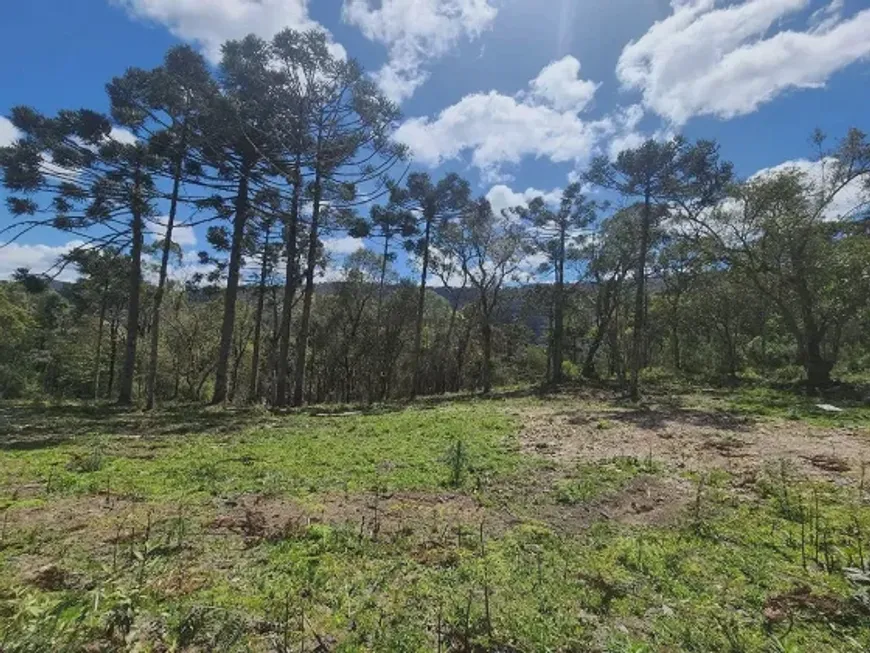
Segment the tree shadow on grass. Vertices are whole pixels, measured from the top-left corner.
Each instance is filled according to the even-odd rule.
[[[107,404],[69,404],[51,405],[29,404],[0,404],[0,450],[29,450],[57,446],[87,437],[103,435],[146,438],[152,437],[183,436],[200,433],[225,435],[239,432],[261,421],[264,413],[252,409],[242,410],[217,410],[198,405],[177,406],[146,413]]]
[[[606,415],[607,420],[630,424],[642,429],[656,431],[665,430],[674,424],[730,431],[748,431],[755,420],[745,415],[723,411],[708,411],[661,405],[653,408],[645,408],[621,411],[615,411]]]

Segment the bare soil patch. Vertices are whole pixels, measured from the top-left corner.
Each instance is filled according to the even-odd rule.
[[[166,530],[166,524],[179,514],[179,506],[134,501],[127,498],[98,495],[86,495],[65,497],[49,495],[43,504],[10,508],[5,518],[8,533],[27,533],[30,538],[62,549],[67,542],[83,543],[105,549],[107,545],[141,539],[147,534],[154,536]]]
[[[825,428],[788,420],[753,422],[739,416],[681,409],[565,411],[545,406],[528,409],[519,414],[522,424],[521,445],[525,451],[565,464],[574,464],[627,456],[654,460],[680,469],[695,470],[725,469],[737,473],[759,470],[769,463],[784,459],[790,461],[803,475],[836,480],[844,475],[859,476],[863,461],[870,461],[870,433],[865,429]]]
[[[426,493],[403,492],[378,495],[373,493],[320,495],[307,500],[259,495],[246,495],[226,503],[226,508],[210,525],[213,531],[233,532],[251,540],[267,539],[271,540],[282,539],[304,531],[313,524],[325,524],[333,526],[349,526],[359,530],[361,536],[374,537],[418,536],[423,539],[439,537],[460,527],[478,527],[482,521],[488,532],[503,532],[513,520],[506,512],[481,506],[472,496],[455,493]]]
[[[832,622],[847,623],[856,619],[866,619],[868,612],[866,607],[859,602],[845,600],[841,597],[827,594],[815,594],[808,585],[798,585],[788,592],[770,597],[766,600],[763,615],[769,624],[778,623],[793,619],[797,613],[812,619],[822,619]]]
[[[542,493],[532,498],[522,509],[522,521],[533,520],[543,522],[557,531],[567,534],[581,533],[597,522],[606,521],[633,526],[667,526],[677,522],[692,499],[692,490],[688,482],[678,478],[670,478],[643,474],[633,479],[621,489],[590,500],[573,504],[564,504],[553,501],[552,495]]]

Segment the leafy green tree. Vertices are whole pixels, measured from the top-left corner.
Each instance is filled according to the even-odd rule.
[[[381,92],[355,60],[339,60],[331,53],[324,40],[320,40],[314,53],[316,63],[306,102],[310,110],[310,122],[307,126],[313,154],[311,166],[311,182],[306,196],[312,208],[307,233],[307,248],[302,311],[299,322],[294,373],[293,404],[298,406],[304,402],[306,364],[315,276],[320,247],[320,231],[329,220],[347,224],[354,222],[350,215],[355,205],[366,201],[367,196],[359,189],[373,183],[379,187],[385,184],[384,177],[391,167],[404,156],[404,149],[391,140],[393,127],[399,115],[398,110]]]
[[[167,53],[162,66],[149,71],[136,68],[128,69],[123,76],[113,79],[107,86],[114,119],[146,142],[157,158],[157,164],[171,185],[168,196],[169,208],[163,228],[159,274],[152,310],[151,336],[146,387],[146,409],[154,408],[157,373],[161,309],[168,277],[168,268],[173,249],[173,235],[182,198],[182,183],[197,183],[202,172],[199,151],[204,136],[198,132],[199,120],[215,96],[216,90],[204,59],[188,46],[176,46]]]
[[[439,241],[443,248],[458,261],[463,273],[476,291],[483,359],[482,366],[482,387],[485,394],[491,392],[493,381],[493,325],[504,285],[519,269],[528,252],[525,229],[517,222],[495,216],[488,201],[480,199],[468,206],[459,218],[442,226]]]
[[[416,227],[415,219],[412,213],[392,205],[385,206],[372,206],[368,220],[357,220],[349,227],[349,235],[358,238],[366,238],[383,241],[380,257],[380,268],[378,280],[376,323],[384,326],[378,334],[376,347],[380,352],[380,370],[377,375],[381,377],[381,381],[375,385],[383,389],[385,385],[383,381],[389,366],[388,341],[384,333],[388,328],[388,324],[382,319],[388,273],[390,266],[396,259],[396,253],[393,248],[393,243],[398,240],[413,237]]]
[[[232,216],[231,227],[226,233],[229,253],[226,270],[227,278],[220,342],[212,403],[221,404],[228,398],[230,363],[244,250],[248,221],[252,214],[252,198],[258,188],[263,187],[271,166],[269,162],[276,144],[267,131],[274,119],[276,97],[270,91],[277,74],[270,67],[271,56],[268,43],[250,34],[241,41],[230,41],[224,44],[220,72],[220,93],[203,119],[202,131],[210,136],[203,149],[206,159],[225,183],[223,189],[226,194],[216,196],[212,205],[222,217]]]
[[[268,285],[279,262],[282,246],[279,230],[279,213],[277,209],[281,199],[274,193],[270,193],[272,205],[264,212],[260,213],[253,222],[248,243],[248,260],[260,260],[256,277],[256,302],[250,375],[248,393],[248,400],[252,402],[259,400],[261,392],[261,360],[262,336],[267,289]]]
[[[550,208],[542,197],[534,198],[527,207],[519,207],[512,210],[529,224],[535,249],[547,257],[541,271],[554,273],[555,281],[552,296],[553,329],[552,338],[552,381],[557,384],[563,381],[562,367],[564,358],[563,349],[565,336],[564,329],[566,302],[566,264],[579,257],[584,238],[589,235],[589,229],[596,217],[596,204],[588,200],[582,193],[580,183],[575,183],[568,186],[563,193],[557,210]]]
[[[5,187],[14,194],[7,202],[12,213],[21,219],[9,228],[18,230],[16,236],[39,226],[51,226],[87,239],[80,248],[95,249],[111,246],[129,247],[130,255],[126,340],[118,400],[121,405],[132,405],[138,335],[142,274],[142,259],[146,221],[153,217],[157,192],[152,172],[156,165],[154,156],[143,143],[123,143],[113,137],[111,120],[91,110],[62,111],[53,119],[26,107],[15,107],[12,112],[12,122],[24,136],[0,154]],[[36,198],[50,197],[49,205],[39,206]]]
[[[646,283],[652,231],[658,221],[670,212],[685,212],[684,218],[693,219],[722,199],[732,178],[732,164],[719,161],[718,145],[710,141],[702,141],[692,144],[682,138],[678,137],[666,142],[649,140],[638,148],[621,152],[613,162],[602,156],[594,159],[584,178],[590,183],[614,191],[627,198],[642,198],[642,215],[635,275],[636,286],[632,343],[632,370],[630,384],[631,397],[636,401],[639,397],[639,375],[643,362],[643,345],[646,335],[645,331]]]
[[[781,170],[755,178],[734,188],[730,201],[698,219],[706,234],[715,239],[723,262],[745,275],[757,291],[773,304],[796,343],[799,363],[804,367],[809,387],[815,391],[829,384],[831,372],[839,350],[839,334],[868,298],[867,281],[870,249],[862,221],[856,219],[864,202],[863,197],[854,205],[843,207],[837,204],[847,188],[870,177],[870,148],[863,133],[852,130],[836,150],[820,160],[818,176],[797,168]]]
[[[16,282],[22,285],[25,290],[28,294],[39,294],[43,292],[49,287],[50,280],[45,274],[33,274],[29,268],[25,267],[21,267],[16,269],[13,274],[12,279]]]
[[[666,306],[663,318],[670,336],[671,363],[675,371],[680,371],[684,368],[681,343],[684,319],[684,305],[689,294],[698,281],[704,266],[704,255],[692,240],[678,236],[666,238],[660,250],[655,265],[655,271],[661,280],[663,287],[661,295]]]
[[[73,289],[81,314],[90,313],[97,306],[98,319],[97,334],[95,346],[92,378],[94,399],[101,397],[101,376],[103,364],[103,349],[106,319],[110,311],[119,312],[124,305],[124,297],[127,293],[129,273],[128,268],[130,261],[116,248],[109,247],[98,250],[74,250],[66,257],[77,269],[80,276]]]
[[[601,222],[597,234],[588,241],[583,249],[581,261],[585,266],[584,277],[591,284],[593,324],[581,372],[588,380],[597,378],[596,358],[605,338],[612,332],[621,303],[626,279],[635,265],[637,237],[641,221],[640,207],[632,206],[621,210]]]
[[[417,218],[417,227],[415,236],[407,240],[406,247],[420,262],[420,279],[414,342],[414,379],[411,389],[412,397],[420,391],[423,324],[428,274],[430,270],[431,246],[436,229],[459,216],[466,208],[469,202],[470,190],[469,183],[455,174],[451,174],[434,184],[427,173],[412,173],[408,178],[404,187],[395,187],[391,195],[390,203],[394,210],[409,212]]]
[[[0,284],[0,398],[12,398],[22,395],[27,385],[27,376],[30,366],[26,360],[27,348],[26,343],[35,326],[32,314],[26,302],[20,295],[18,298],[9,284]]]

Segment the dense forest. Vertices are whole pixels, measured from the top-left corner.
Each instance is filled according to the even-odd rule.
[[[8,244],[35,229],[60,229],[80,243],[50,271],[22,269],[0,286],[0,396],[97,399],[150,408],[162,402],[262,403],[281,406],[328,402],[370,402],[515,384],[607,379],[620,382],[636,399],[645,381],[675,377],[722,383],[751,379],[804,384],[811,392],[870,372],[870,218],[864,198],[870,186],[870,144],[857,128],[829,140],[817,132],[807,146],[812,166],[776,169],[741,180],[712,140],[650,140],[611,159],[597,156],[554,205],[543,198],[498,212],[456,173],[437,180],[410,167],[406,150],[392,138],[400,113],[356,62],[335,57],[322,33],[285,31],[268,42],[252,36],[225,44],[221,64],[214,70],[192,48],[176,46],[154,70],[132,69],[107,84],[110,113],[77,108],[48,116],[20,105],[9,116],[20,138],[0,151],[0,170],[11,220],[0,236]],[[199,273],[182,280],[173,275],[181,249],[172,239],[178,229],[206,225],[209,247],[200,254]],[[326,233],[365,238],[368,246],[336,262],[323,245]],[[75,268],[78,281],[62,284],[52,278],[64,268]],[[152,244],[146,236],[158,226],[162,237]],[[120,129],[136,137],[116,139]]]

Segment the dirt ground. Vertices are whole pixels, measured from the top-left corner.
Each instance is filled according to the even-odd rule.
[[[304,531],[313,524],[351,525],[359,529],[361,536],[379,537],[415,536],[421,539],[445,537],[459,528],[476,529],[484,521],[488,532],[500,532],[505,530],[513,520],[507,513],[485,507],[473,497],[456,493],[398,492],[387,492],[380,494],[369,493],[355,494],[330,494],[313,497],[306,501],[252,494],[225,503],[219,515],[209,526],[215,532],[229,531],[252,538],[281,539],[294,530]]]
[[[617,457],[630,456],[689,471],[721,469],[740,474],[756,472],[768,465],[787,461],[798,474],[842,482],[845,476],[857,481],[870,465],[870,432],[866,429],[824,428],[797,421],[781,420],[760,421],[730,415],[683,409],[603,410],[565,410],[545,406],[529,408],[516,414],[522,423],[520,441],[524,451],[564,464],[591,462]]]
[[[592,404],[585,408],[572,408],[566,401],[510,409],[520,422],[520,446],[525,453],[548,461],[531,474],[471,495],[445,490],[441,492],[328,493],[301,498],[255,494],[216,498],[206,504],[187,506],[141,502],[109,493],[53,498],[50,503],[11,510],[4,515],[4,528],[27,530],[59,548],[73,540],[86,540],[92,549],[106,554],[118,543],[148,532],[166,534],[184,510],[205,534],[238,542],[243,546],[265,540],[280,540],[318,524],[358,528],[361,537],[406,538],[423,543],[442,542],[483,528],[494,537],[519,524],[539,522],[564,533],[578,533],[601,520],[636,526],[671,525],[685,516],[697,490],[683,473],[641,474],[619,489],[572,505],[555,501],[554,489],[578,465],[629,456],[672,472],[723,470],[751,478],[765,467],[787,461],[795,474],[844,484],[857,484],[870,465],[870,432],[866,429],[827,428],[796,421],[744,419],[725,413],[673,408],[624,409]],[[44,485],[36,483],[15,488],[17,499],[43,495]],[[38,571],[41,559],[28,566]]]

